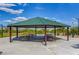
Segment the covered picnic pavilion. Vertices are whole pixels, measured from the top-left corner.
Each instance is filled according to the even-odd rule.
[[[16,36],[18,39],[18,28],[35,28],[35,36],[37,33],[36,32],[36,28],[44,28],[44,40],[42,40],[46,43],[44,44],[47,45],[47,31],[46,33],[47,28],[53,28],[54,30],[54,37],[56,37],[56,28],[60,28],[65,27],[67,28],[67,41],[69,41],[69,28],[70,26],[59,22],[50,20],[45,18],[39,17],[34,17],[36,18],[27,19],[29,20],[21,21],[16,23],[10,24],[8,25],[10,38],[10,42],[12,42],[13,41],[12,36],[12,27],[15,27],[16,29]]]

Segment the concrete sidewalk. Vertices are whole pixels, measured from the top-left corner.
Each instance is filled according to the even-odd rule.
[[[49,45],[45,46],[40,42],[36,42],[26,41],[14,41],[11,43],[9,42],[9,38],[8,37],[6,38],[0,38],[0,51],[4,52],[1,54],[3,55],[78,55],[79,53],[79,48],[75,48],[72,46],[76,46],[74,45],[79,44],[79,42],[78,38],[73,38],[75,39],[71,38],[70,37],[70,41],[66,41],[66,37],[64,37],[58,36],[64,39],[62,39],[54,41],[48,42],[48,44]]]

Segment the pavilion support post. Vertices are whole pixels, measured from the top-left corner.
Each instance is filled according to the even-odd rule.
[[[47,29],[45,24],[45,38],[44,41],[46,46],[47,44],[47,34],[46,36],[47,32]]]
[[[69,27],[67,27],[67,41],[69,41]]]
[[[54,38],[56,41],[56,27],[54,27]]]
[[[10,37],[10,44],[12,41],[12,29],[13,28],[9,27],[9,31]]]
[[[18,38],[18,27],[16,27],[16,38]]]

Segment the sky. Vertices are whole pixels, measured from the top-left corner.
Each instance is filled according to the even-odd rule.
[[[7,25],[11,23],[13,23],[21,21],[27,20],[31,18],[38,17],[42,17],[52,20],[57,21],[68,25],[72,25],[70,26],[75,25],[76,27],[77,23],[77,19],[75,18],[79,18],[79,4],[77,3],[0,3],[0,24]]]

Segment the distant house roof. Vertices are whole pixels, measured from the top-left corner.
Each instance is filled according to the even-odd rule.
[[[42,26],[46,25],[49,26],[53,26],[64,27],[68,27],[70,26],[56,21],[54,21],[47,19],[39,17],[34,17],[36,18],[33,18],[23,21],[11,24],[7,25],[13,27],[19,26],[18,27],[26,26],[30,27],[29,26],[33,27],[34,25],[38,26]]]

